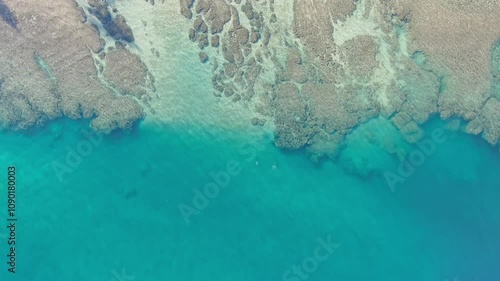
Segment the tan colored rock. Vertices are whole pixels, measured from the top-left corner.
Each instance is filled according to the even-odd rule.
[[[205,47],[209,46],[208,36],[209,35],[201,33],[203,34],[199,34],[198,39],[198,45],[200,49],[204,49]]]
[[[362,83],[366,83],[370,78],[373,73],[373,69],[378,66],[378,62],[376,59],[377,52],[379,45],[374,41],[374,37],[366,36],[358,36],[344,43],[340,48],[341,61],[345,62],[346,65],[344,66],[352,77]]]
[[[289,77],[296,82],[302,84],[306,82],[308,78],[306,73],[302,64],[302,60],[300,52],[296,49],[294,48],[289,51],[286,64],[286,77]]]
[[[253,43],[257,43],[259,41],[260,37],[260,33],[258,31],[254,30],[252,30],[252,32],[250,34],[250,42]]]
[[[210,8],[211,3],[212,5],[212,0],[200,0],[196,2],[196,5],[195,10],[197,14],[200,14],[208,12]]]
[[[491,144],[497,144],[500,139],[500,101],[495,98],[490,98],[483,107],[481,113],[467,125],[466,129],[468,133],[475,134],[483,133],[483,137]]]
[[[233,31],[229,31],[227,35],[224,38],[221,45],[224,58],[229,62],[238,65],[242,65],[244,61],[244,57],[239,43],[235,32]]]
[[[203,63],[207,62],[209,58],[208,59],[208,55],[204,52],[200,52],[199,55],[200,62]]]
[[[205,33],[208,31],[208,27],[200,15],[198,15],[193,23],[193,29],[199,32]]]
[[[55,0],[50,2],[2,0],[14,12],[17,20],[17,30],[4,21],[0,21],[0,37],[4,39],[0,45],[0,75],[3,79],[0,92],[0,122],[2,126],[21,129],[45,122],[63,115],[73,118],[94,118],[91,123],[93,128],[108,132],[114,129],[126,127],[143,116],[142,107],[131,97],[119,97],[103,83],[99,79],[91,52],[99,52],[102,48],[98,32],[88,24],[83,23],[85,18],[73,0]]]
[[[219,35],[215,35],[211,37],[211,46],[214,47],[219,47],[220,43],[220,39]]]
[[[193,15],[191,8],[192,8],[194,0],[179,0],[180,4],[180,11],[183,16],[189,19],[191,19]]]
[[[442,117],[448,118],[454,114],[470,119],[477,113],[488,97],[488,92],[490,88],[489,73],[489,67],[493,43],[500,37],[500,1],[479,0],[481,1],[448,0],[442,1],[426,0],[408,1],[390,0],[386,2],[389,12],[407,18],[409,38],[412,43],[409,47],[414,51],[418,50],[427,53],[431,65],[440,72],[447,73],[451,76],[447,89],[440,97],[439,105]]]
[[[249,38],[249,33],[248,29],[244,28],[245,27],[241,27],[236,30],[235,29],[235,34],[238,42],[241,46],[245,45],[248,42]]]
[[[118,44],[117,48],[107,53],[105,60],[106,65],[103,74],[108,83],[121,93],[127,95],[132,95],[138,98],[145,94],[148,87],[148,75],[149,75],[147,66],[142,62],[138,56],[130,52],[124,47]]]
[[[338,88],[330,84],[320,84],[308,82],[302,86],[302,94],[309,102],[309,107],[310,115],[314,117],[317,125],[324,128],[327,132],[332,133],[339,130],[348,130],[357,125],[360,119],[364,114],[368,114],[369,105],[368,101],[364,101],[362,97],[356,93],[355,89],[347,88],[346,89]]]

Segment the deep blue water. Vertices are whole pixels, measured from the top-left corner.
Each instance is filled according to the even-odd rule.
[[[2,228],[0,280],[46,281],[73,280],[97,281],[214,280],[263,281],[282,280],[411,281],[500,281],[500,152],[477,137],[446,130],[447,138],[406,177],[391,189],[384,176],[387,172],[396,173],[401,162],[395,154],[387,153],[389,146],[404,156],[418,148],[403,142],[393,129],[373,122],[353,133],[335,163],[327,160],[318,166],[301,153],[285,153],[275,148],[270,138],[250,139],[243,135],[200,137],[196,133],[143,125],[129,133],[113,134],[85,148],[87,138],[80,131],[87,123],[61,120],[39,129],[23,133],[4,132],[0,136],[2,148],[0,156],[1,170],[15,164],[17,171],[17,258],[15,275],[7,272],[6,228]],[[225,186],[205,199],[195,196],[214,180],[209,172],[220,175]],[[88,155],[75,160],[72,167],[67,163],[68,151],[76,150],[88,148]],[[6,224],[6,180],[2,180],[0,220]],[[427,133],[445,125],[440,122],[430,122]],[[54,165],[67,168],[60,181]],[[195,212],[183,217],[179,205]],[[330,239],[335,248],[321,248]],[[193,198],[200,208],[194,210]]]

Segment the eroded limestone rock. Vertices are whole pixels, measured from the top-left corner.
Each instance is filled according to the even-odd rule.
[[[180,11],[183,16],[189,19],[191,19],[193,15],[191,8],[192,8],[194,0],[179,0],[180,4]]]
[[[105,64],[106,64],[103,75],[110,85],[117,89],[121,93],[127,95],[132,95],[139,98],[146,93],[146,89],[150,86],[149,81],[149,75],[147,66],[143,63],[139,57],[127,50],[124,46],[117,44],[117,48],[108,52],[105,58]]]
[[[0,100],[0,126],[16,129],[24,129],[63,116],[74,118],[90,118],[92,127],[97,130],[109,132],[115,129],[128,127],[134,122],[144,116],[142,108],[133,97],[125,95],[118,95],[100,80],[92,53],[99,53],[102,49],[102,42],[97,30],[85,22],[85,17],[74,0],[56,0],[49,2],[31,0],[28,6],[25,1],[3,0],[3,3],[9,7],[17,20],[17,29],[13,29],[9,23],[0,20],[0,37],[4,39],[0,45],[0,75],[1,79]],[[106,20],[106,11],[101,13]],[[110,58],[114,60],[112,53]],[[35,17],[36,21],[31,20]]]

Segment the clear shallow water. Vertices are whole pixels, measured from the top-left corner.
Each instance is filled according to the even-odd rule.
[[[415,148],[398,141],[392,130],[376,122],[352,135],[336,163],[325,162],[320,166],[313,165],[302,153],[285,153],[274,148],[270,138],[245,140],[245,136],[198,135],[193,132],[146,126],[127,134],[117,134],[105,138],[69,173],[64,174],[60,183],[53,167],[54,160],[64,165],[68,146],[74,149],[86,138],[78,131],[87,124],[70,121],[58,121],[41,129],[23,134],[5,133],[0,134],[2,167],[15,164],[18,171],[18,261],[14,280],[105,280],[294,280],[400,281],[405,280],[500,280],[500,188],[500,157],[498,152],[476,137],[453,133],[409,176],[391,192],[383,176],[385,171],[396,171],[400,161],[380,148],[380,140],[396,140],[394,145],[409,152]],[[230,177],[230,183],[215,196],[207,199],[208,205],[190,217],[187,225],[179,209],[179,203],[193,206],[194,188],[200,190],[213,180],[208,173],[223,171],[232,160],[240,164],[241,172]],[[340,245],[306,277],[293,274],[283,274],[314,254],[319,239],[329,239]],[[2,208],[6,208],[6,187],[2,185]],[[1,278],[11,277],[2,261]],[[369,134],[372,142],[361,141],[360,136]],[[441,125],[436,122],[428,126],[428,132]],[[7,244],[2,242],[1,251],[7,253]],[[5,223],[5,211],[0,218]]]

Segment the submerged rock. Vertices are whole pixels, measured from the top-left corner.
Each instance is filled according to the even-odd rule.
[[[131,42],[135,40],[132,30],[128,25],[124,17],[118,14],[114,19],[108,9],[108,3],[96,0],[90,0],[89,3],[90,8],[88,9],[89,13],[95,16],[101,23],[108,34],[112,37],[117,40],[123,40],[127,42]]]
[[[278,89],[272,104],[276,111],[274,118],[276,127],[275,134],[275,143],[277,147],[289,149],[297,149],[303,147],[308,141],[310,136],[311,130],[303,125],[307,118],[306,104],[302,99],[296,86],[290,83],[286,83],[281,85]]]
[[[189,39],[194,42],[197,40],[197,34],[195,29],[193,28],[191,28],[188,33]]]
[[[17,29],[17,22],[16,18],[14,14],[9,8],[3,1],[4,0],[0,0],[0,18],[4,20],[9,26],[15,29]]]
[[[194,29],[199,32],[206,33],[208,31],[208,27],[204,21],[203,20],[201,16],[197,16],[193,24],[193,29]]]
[[[271,34],[268,28],[266,26],[264,33],[263,41],[262,42],[264,46],[267,46],[269,44],[271,36]]]
[[[128,63],[130,56],[124,53],[103,55],[101,42],[98,30],[83,21],[82,12],[73,0],[54,0],[49,2],[43,1],[9,1],[9,8],[19,15],[30,15],[16,18],[16,32],[6,23],[0,21],[0,37],[3,41],[0,45],[0,75],[1,79],[0,102],[0,127],[12,129],[25,129],[63,116],[74,119],[86,118],[90,119],[92,128],[106,132],[129,127],[144,116],[143,108],[132,95],[117,95],[100,74],[103,65],[97,59],[109,60],[108,70],[112,69],[113,62],[126,63],[124,72],[117,71],[117,77],[141,77],[141,70],[134,68],[138,63]],[[95,13],[104,21],[111,22],[105,8]],[[90,1],[90,9],[94,9],[101,1]],[[110,78],[109,73],[105,73],[106,77]],[[92,54],[99,54],[98,58]]]
[[[231,17],[231,6],[224,1],[226,0],[199,0],[196,9],[198,13],[204,13],[204,17],[208,24],[210,28],[210,32],[213,34],[219,33],[222,31],[225,24],[230,21]]]
[[[251,124],[255,126],[264,126],[266,122],[266,120],[265,119],[257,118],[259,117],[255,117],[251,119]]]
[[[204,52],[199,52],[199,58],[201,63],[204,63],[208,61],[208,55]]]
[[[103,25],[108,23],[108,22],[112,21],[112,17],[111,14],[108,9],[106,2],[96,1],[98,0],[93,0],[88,2],[90,7],[89,9],[89,13],[95,16]]]
[[[220,39],[219,35],[215,35],[211,37],[211,46],[214,47],[218,47],[220,44]]]
[[[250,1],[246,1],[244,5],[242,6],[241,11],[245,13],[246,17],[250,20],[254,19],[255,16],[254,11],[252,5]]]
[[[104,25],[105,30],[109,33],[108,34],[117,40],[123,40],[127,42],[131,42],[135,40],[132,30],[128,25],[124,17],[120,15],[119,15],[112,21],[111,21]]]
[[[197,14],[206,13],[210,9],[211,1],[209,0],[199,0],[196,5],[195,10]]]
[[[193,14],[191,10],[194,0],[179,0],[180,4],[180,11],[183,16],[189,19],[191,19],[193,15]]]
[[[117,48],[108,52],[105,59],[106,66],[104,70],[103,75],[110,85],[117,89],[121,93],[125,95],[132,95],[140,99],[145,93],[149,85],[148,83],[149,75],[147,66],[143,63],[139,57],[129,51],[123,46],[121,44],[117,44]]]
[[[257,43],[260,38],[260,33],[254,30],[253,30],[250,35],[250,42],[253,43]]]
[[[208,36],[207,34],[200,34],[198,37],[198,45],[200,49],[203,49],[209,45]]]
[[[483,138],[491,144],[493,145],[498,143],[500,139],[500,101],[493,97],[489,98],[485,105],[483,106],[481,114],[471,121],[466,127],[466,131],[471,134],[477,134],[482,133]]]
[[[246,28],[242,27],[241,27],[235,31],[235,33],[238,43],[242,46],[244,45],[248,42],[249,38],[249,32]]]

